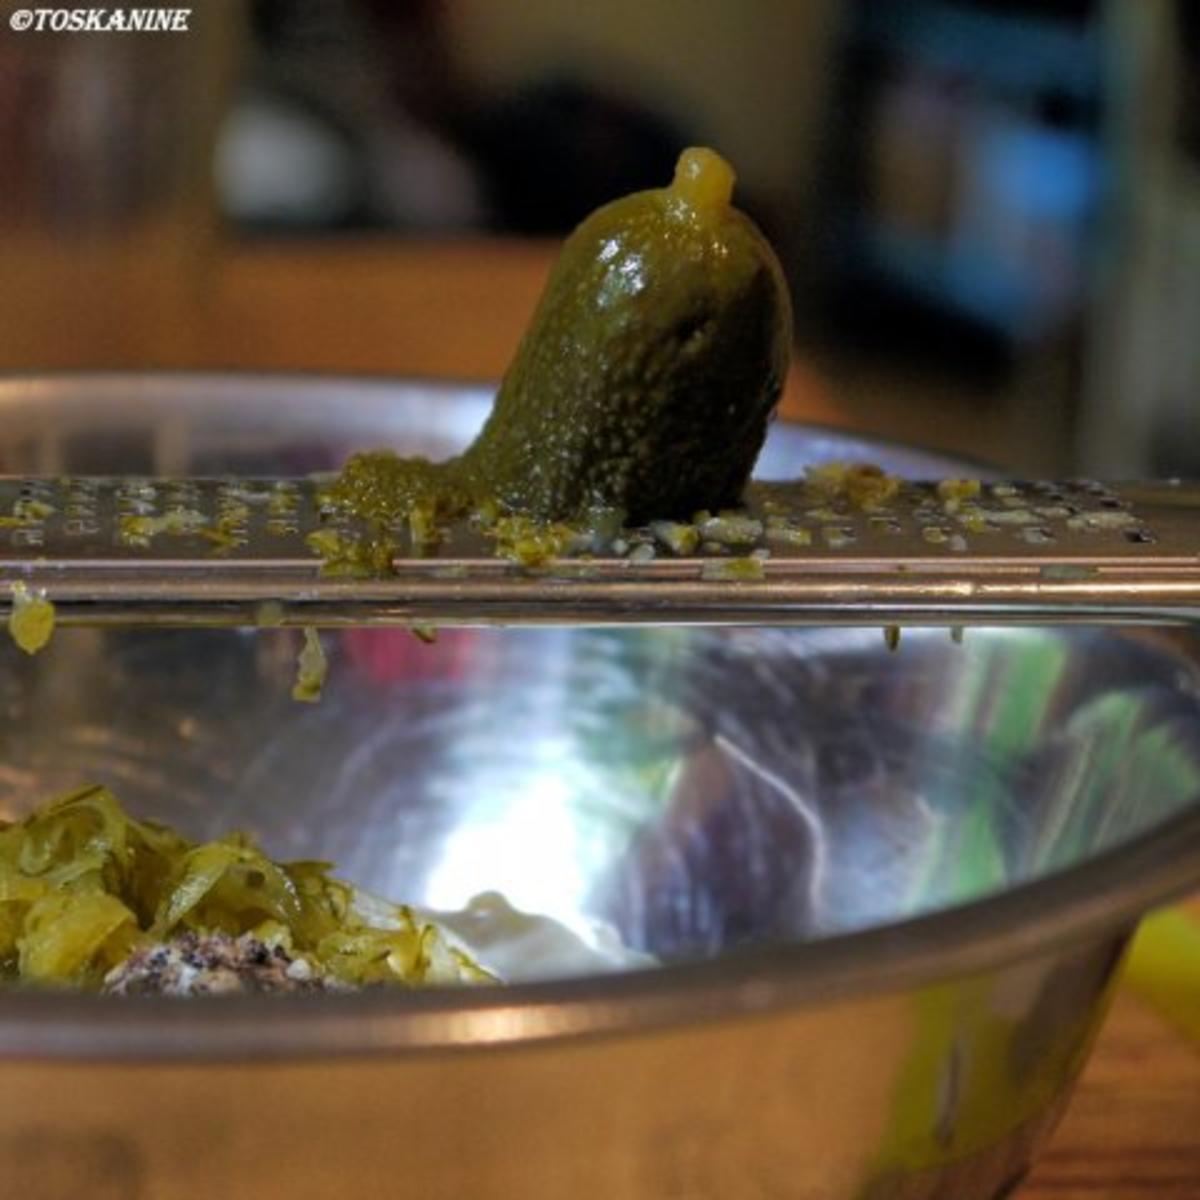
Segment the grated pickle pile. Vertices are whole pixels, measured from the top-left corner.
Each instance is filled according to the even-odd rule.
[[[197,936],[249,937],[302,963],[308,976],[350,989],[390,983],[407,986],[489,982],[494,978],[432,923],[418,919],[407,906],[373,903],[369,919],[357,907],[355,889],[330,875],[330,863],[312,861],[276,863],[246,834],[234,832],[209,842],[195,843],[163,825],[131,817],[108,789],[94,785],[45,804],[18,822],[0,825],[0,981],[99,990],[132,957],[147,948]]]

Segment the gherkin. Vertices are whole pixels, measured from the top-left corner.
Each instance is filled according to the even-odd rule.
[[[354,455],[324,491],[328,504],[368,525],[367,539],[344,545],[337,531],[319,531],[312,543],[331,572],[369,575],[390,572],[405,524],[415,547],[434,546],[444,525],[475,513],[530,524],[522,562],[557,555],[559,534],[594,526],[597,508],[631,526],[737,505],[752,471],[786,375],[792,327],[790,300],[780,263],[756,226],[732,205],[734,171],[715,151],[696,147],[682,153],[671,185],[632,194],[596,210],[567,240],[482,431],[462,456],[440,464],[379,451]]]
[[[682,154],[671,186],[628,195],[595,211],[568,239],[503,383],[487,425],[456,467],[473,493],[492,496],[506,509],[544,519],[569,519],[595,506],[619,509],[632,524],[736,504],[751,472],[786,377],[791,331],[790,300],[778,260],[757,227],[731,204],[734,173],[711,149],[689,149]]]

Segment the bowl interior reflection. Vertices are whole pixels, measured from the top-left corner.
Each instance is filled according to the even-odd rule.
[[[897,652],[888,652],[879,631],[663,628],[628,630],[443,630],[432,647],[402,630],[348,630],[328,635],[332,674],[322,703],[305,707],[289,698],[299,635],[292,631],[62,631],[45,654],[29,661],[8,645],[0,654],[0,700],[4,715],[0,811],[9,818],[55,792],[93,781],[109,784],[133,811],[175,824],[196,837],[249,828],[276,856],[332,858],[346,878],[395,899],[446,909],[495,888],[518,906],[579,926],[598,918],[614,924],[630,946],[669,958],[705,956],[751,941],[818,937],[891,921],[976,898],[1075,863],[1158,822],[1200,795],[1200,709],[1191,657],[1163,636],[1098,630],[971,629],[960,646],[941,630],[907,631]]]

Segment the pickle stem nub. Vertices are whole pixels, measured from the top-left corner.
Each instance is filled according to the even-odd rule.
[[[683,151],[678,161],[670,190],[690,209],[699,214],[714,214],[724,212],[731,204],[736,175],[729,163],[712,149],[692,147]]]

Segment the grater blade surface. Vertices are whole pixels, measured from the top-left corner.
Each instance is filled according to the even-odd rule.
[[[751,485],[744,509],[687,524],[669,523],[607,537],[580,538],[566,554],[536,565],[507,558],[493,531],[468,520],[445,530],[437,546],[414,544],[406,533],[387,577],[358,578],[325,570],[311,539],[321,531],[353,544],[366,530],[323,507],[319,479],[80,477],[0,479],[0,606],[10,605],[13,583],[46,593],[65,624],[331,624],[822,623],[995,623],[1043,620],[1183,621],[1200,614],[1200,484],[1171,481],[1105,484],[1087,480],[984,483],[976,494],[948,482],[902,482],[894,495],[865,506],[805,483]]]

